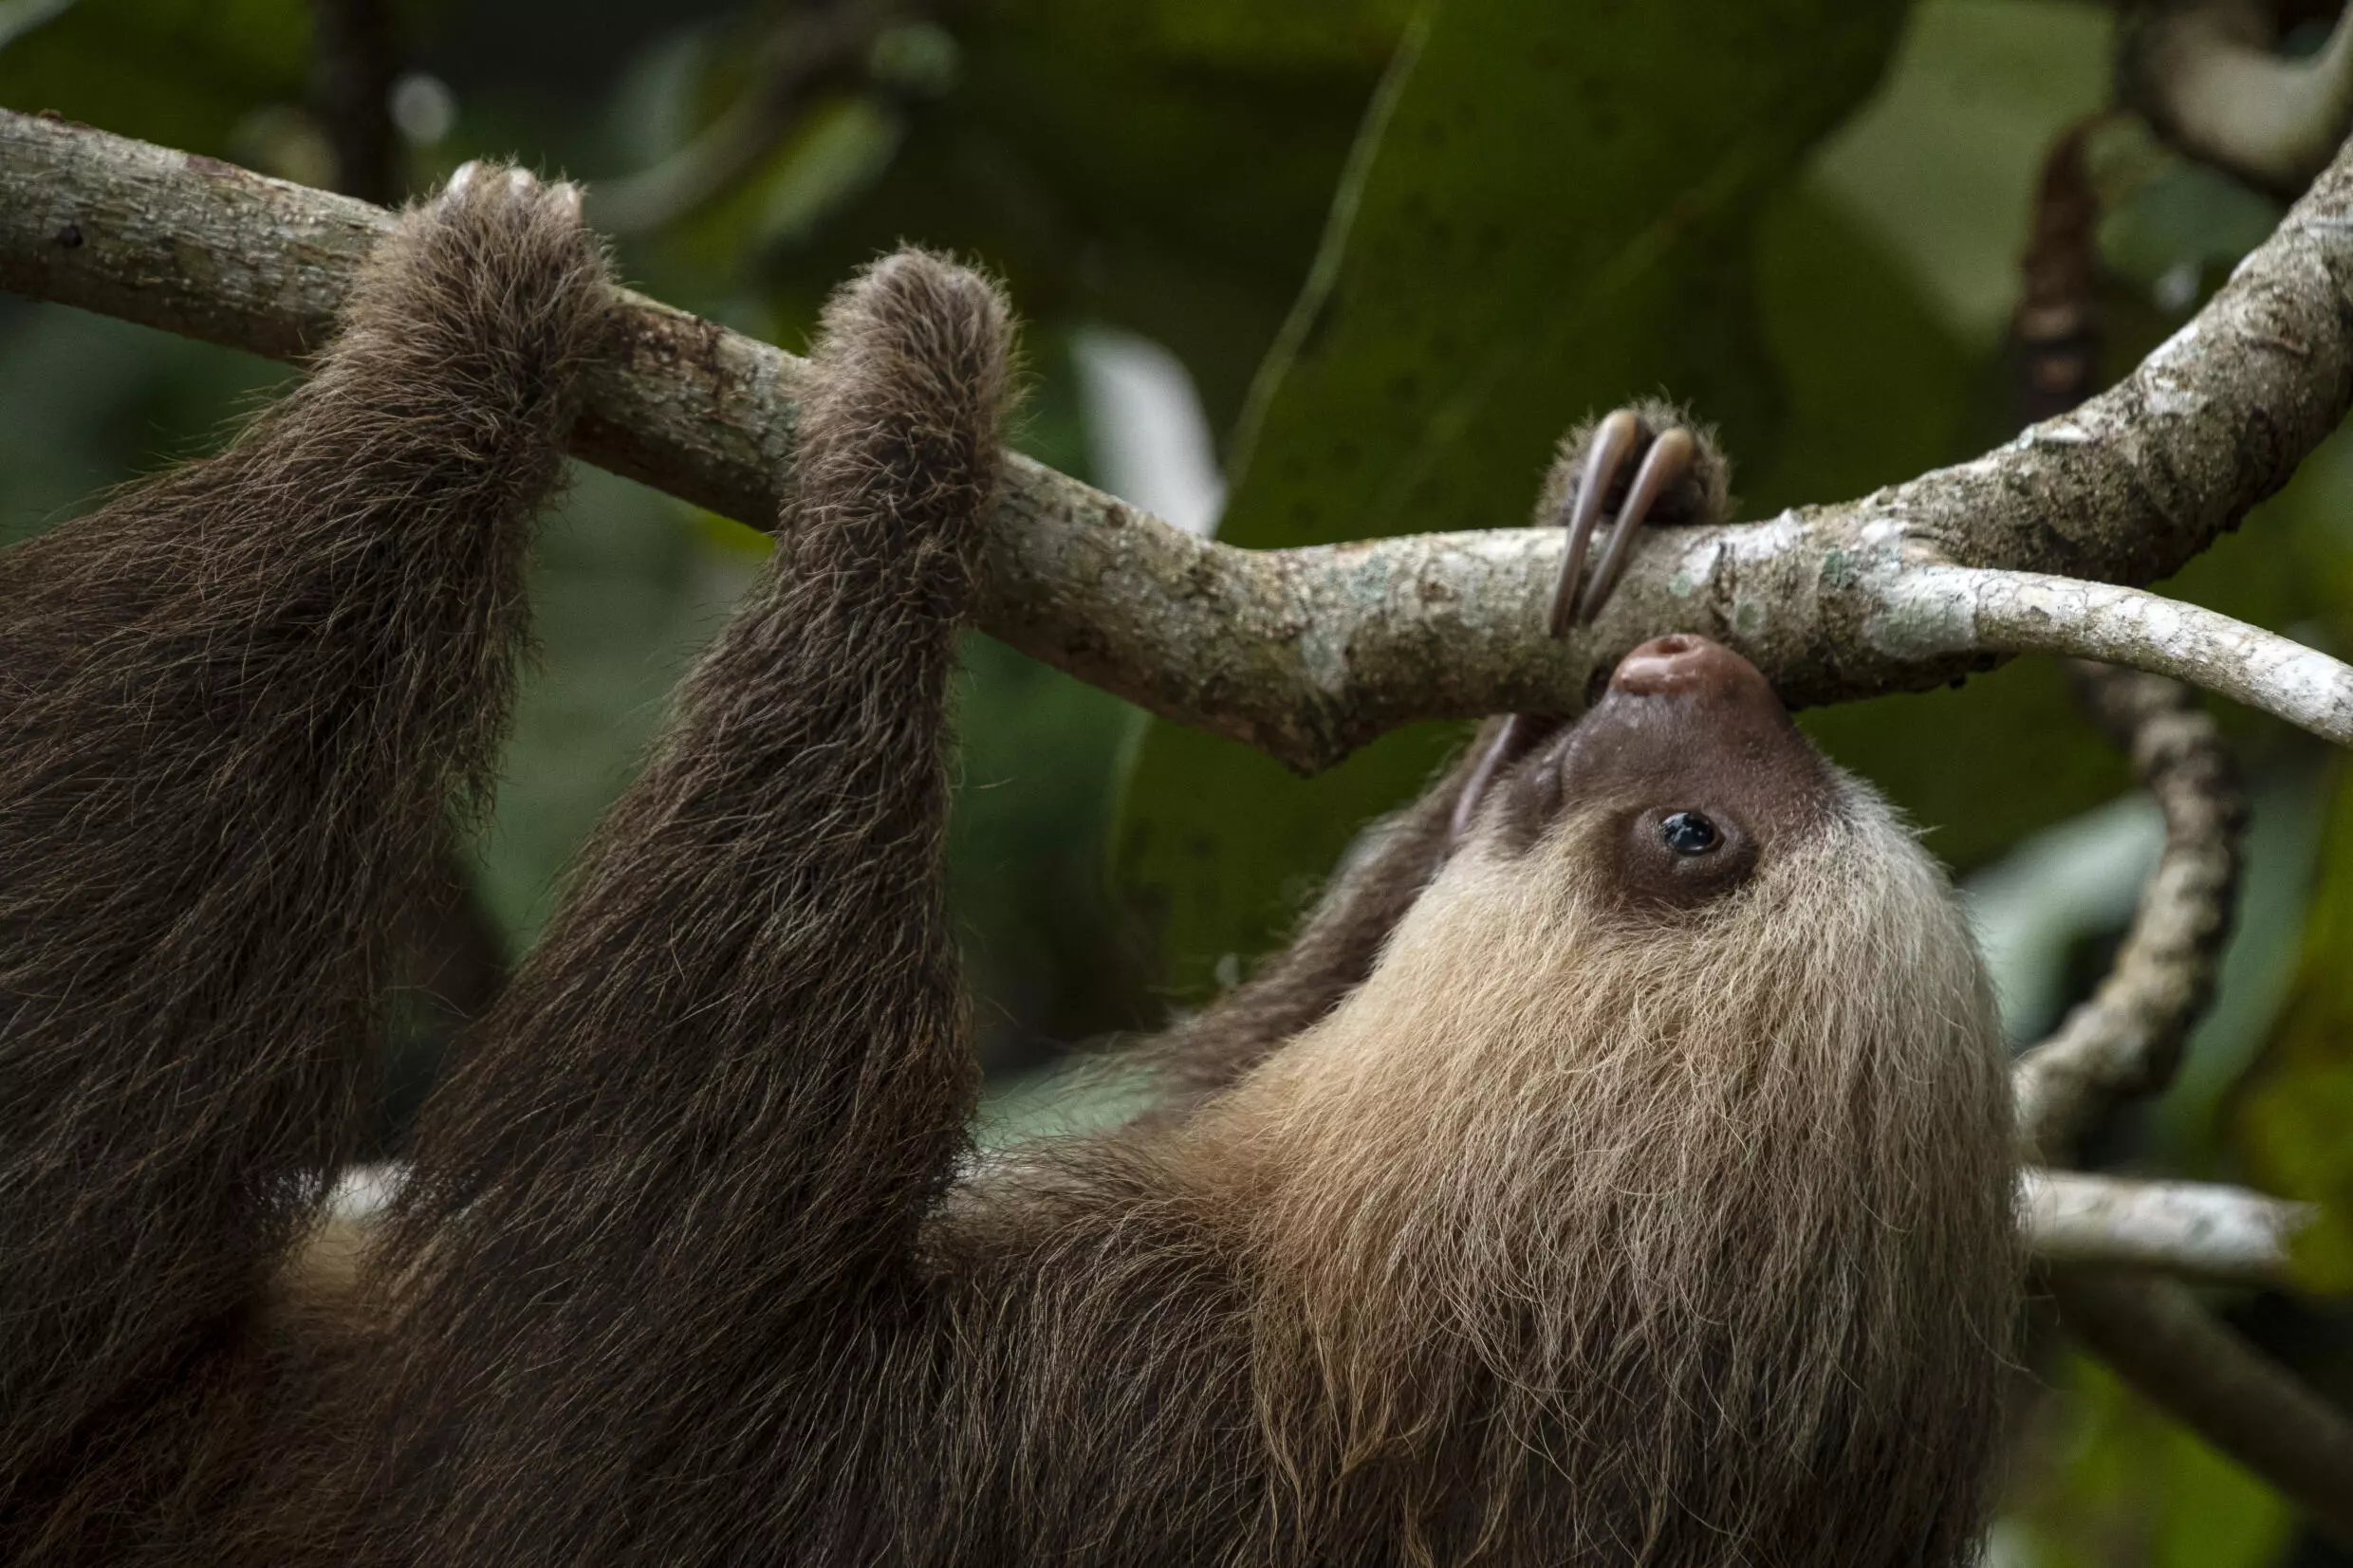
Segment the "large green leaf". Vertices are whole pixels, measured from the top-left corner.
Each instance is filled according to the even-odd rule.
[[[739,291],[749,252],[786,339],[812,323],[820,300],[853,266],[904,239],[978,255],[1008,281],[1025,316],[1038,323],[1107,320],[1163,342],[1185,361],[1214,421],[1230,423],[1306,268],[1364,105],[1402,28],[1413,0],[1344,0],[1292,9],[1227,0],[1148,0],[1110,7],[1094,0],[991,0],[958,9],[952,23],[959,59],[953,88],[936,101],[891,111],[899,139],[886,170],[817,225],[775,226],[768,209],[804,152],[798,137],[738,191],[640,252],[668,296],[688,298],[715,275]]]
[[[2061,128],[2107,103],[2113,17],[2109,8],[2038,0],[1925,0],[1918,9],[1884,91],[1824,148],[1820,171],[1826,192],[1861,215],[1923,282],[1932,304],[1973,342],[1989,343],[2001,333],[2016,300],[2018,255],[2041,159]]]
[[[1378,65],[1386,58],[1417,8],[1417,0],[1319,0],[1314,6],[1269,6],[1262,0],[1133,0],[1114,8],[1093,0],[995,0],[987,16],[991,23],[1034,28],[1092,43],[1105,51],[1135,59],[1259,71],[1310,67]]]
[[[1504,526],[1524,517],[1553,439],[1577,416],[1663,387],[1688,398],[1746,456],[1771,449],[1782,410],[1757,308],[1757,223],[1808,149],[1870,90],[1896,39],[1903,6],[1793,0],[1691,0],[1570,9],[1519,0],[1453,0],[1423,14],[1369,115],[1309,281],[1253,389],[1224,538],[1248,546],[1275,546],[1426,529]],[[1365,819],[1415,791],[1449,740],[1444,729],[1395,735],[1316,781],[1297,781],[1241,747],[1157,723],[1139,747],[1125,804],[1121,865],[1130,888],[1159,922],[1172,982],[1187,991],[1258,948]]]

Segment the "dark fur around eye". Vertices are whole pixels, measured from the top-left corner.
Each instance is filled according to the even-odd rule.
[[[1640,810],[1626,819],[1618,838],[1617,869],[1621,884],[1630,903],[1695,908],[1743,883],[1758,864],[1759,847],[1755,835],[1744,821],[1722,810],[1705,811],[1677,806]]]

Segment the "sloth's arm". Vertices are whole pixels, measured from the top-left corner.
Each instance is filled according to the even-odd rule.
[[[976,1082],[941,889],[949,684],[997,468],[1008,380],[1006,310],[985,283],[936,259],[909,251],[879,264],[830,305],[797,422],[796,489],[775,555],[683,691],[642,775],[602,822],[552,924],[486,1022],[483,1043],[426,1107],[410,1190],[394,1221],[409,1410],[428,1412],[415,1449],[439,1467],[430,1561],[591,1559],[632,1528],[650,1467],[688,1448],[708,1458],[706,1482],[739,1461],[757,1469],[819,1435],[767,1430],[806,1378],[839,1380],[900,1302],[918,1227],[962,1154]]]
[[[603,264],[569,196],[493,171],[437,206],[411,212],[370,262],[315,373],[215,457],[190,463],[0,557],[0,1518],[26,1519],[9,1491],[65,1444],[127,1442],[145,1428],[136,1410],[185,1379],[314,1207],[366,1104],[389,932],[457,800],[485,790],[524,625],[524,564],[532,516],[558,477],[573,373],[593,345],[605,294]]]

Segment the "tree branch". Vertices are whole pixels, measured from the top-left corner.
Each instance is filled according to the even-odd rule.
[[[1510,710],[1575,711],[1591,675],[1642,638],[1671,628],[1707,633],[1739,649],[1796,705],[1935,686],[2021,647],[2056,647],[2132,661],[2172,656],[2148,613],[2141,636],[2105,644],[2087,617],[2047,614],[2031,594],[1913,574],[1933,563],[2044,572],[2129,585],[2171,573],[2282,483],[2353,405],[2353,162],[2342,157],[2204,311],[2120,386],[1983,457],[1843,505],[1809,507],[1757,525],[1653,532],[1597,624],[1557,641],[1542,632],[1562,543],[1557,529],[1425,535],[1298,550],[1253,552],[1197,539],[1040,465],[1016,457],[996,517],[980,624],[1014,646],[1165,716],[1253,745],[1305,771],[1324,767],[1400,722]],[[0,287],[291,360],[324,339],[355,265],[390,222],[379,209],[54,120],[0,113]],[[769,526],[776,476],[788,462],[799,360],[636,294],[621,297],[611,357],[591,370],[572,447],[583,458],[731,516]],[[2274,680],[2256,669],[2236,689],[2283,711],[2319,710],[2295,681],[2334,693],[2346,676],[2313,655]]]
[[[2233,1187],[2198,1183],[2134,1180],[2029,1168],[2021,1173],[2027,1238],[2034,1257],[2051,1265],[2158,1270],[2216,1282],[2274,1287],[2293,1287],[2288,1243],[2316,1218],[2316,1208]]]
[[[2353,746],[2353,668],[2288,638],[2209,610],[2133,588],[2043,574],[1920,564],[1903,571],[1885,586],[1881,615],[1866,625],[1866,633],[1882,653],[1912,659],[1973,650],[2080,656],[2178,679],[2256,708],[2341,746]]]
[[[2206,1312],[2189,1289],[2175,1282],[2129,1274],[2094,1275],[2072,1270],[2052,1270],[2049,1284],[2064,1322],[2148,1398],[2270,1483],[2341,1540],[2353,1544],[2353,1421]]]
[[[1247,742],[1306,770],[1328,765],[1399,722],[1510,710],[1574,711],[1592,673],[1643,637],[1670,628],[1705,632],[1740,649],[1793,704],[1929,687],[2019,650],[2082,654],[2161,670],[2256,704],[2339,742],[2353,741],[2353,671],[2276,636],[2126,588],[2171,573],[2280,486],[2353,405],[2353,157],[2344,154],[2201,314],[2116,388],[1980,458],[1843,505],[1801,508],[1758,525],[1650,534],[1598,624],[1555,641],[1542,628],[1563,542],[1557,529],[1416,536],[1289,551],[1249,552],[1201,540],[1027,459],[1013,458],[993,529],[981,624],[1015,646],[1168,717]],[[391,223],[380,209],[54,120],[0,112],[0,286],[291,360],[324,340],[356,265]],[[611,356],[591,370],[571,446],[583,458],[756,526],[771,526],[776,480],[788,464],[799,360],[640,296],[621,295]],[[2353,1535],[2353,1430],[2167,1282],[2055,1271],[2054,1292],[2084,1339],[2161,1401],[2346,1534]],[[2177,1266],[2271,1267],[2251,1240],[2149,1241],[2160,1197],[2121,1208],[2110,1197],[2099,1245],[2163,1253]],[[2053,1216],[2053,1245],[2083,1245],[2088,1227]]]

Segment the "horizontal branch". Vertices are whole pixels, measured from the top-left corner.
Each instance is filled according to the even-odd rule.
[[[2053,1265],[2151,1269],[2218,1282],[2266,1286],[2293,1286],[2288,1243],[2317,1218],[2313,1206],[2276,1199],[2238,1188],[2175,1181],[2143,1181],[2029,1168],[2020,1176],[2029,1243],[2035,1258]]]
[[[1737,647],[1796,705],[1934,686],[2025,646],[2178,666],[2153,615],[2116,646],[2065,646],[2087,619],[2047,620],[2026,597],[1971,590],[1971,615],[1955,619],[1951,578],[1906,585],[1918,566],[1954,563],[2139,584],[2174,571],[2284,482],[2353,404],[2353,163],[2342,157],[2198,317],[2118,387],[1983,457],[1843,505],[1810,507],[1751,526],[1652,532],[1598,623],[1556,642],[1541,630],[1563,544],[1557,529],[1422,536],[1258,553],[1200,540],[1030,460],[1012,460],[978,613],[984,628],[1022,650],[1165,716],[1248,743],[1306,771],[1322,767],[1401,722],[1515,710],[1575,711],[1591,676],[1641,638],[1671,629],[1702,632]],[[0,286],[287,360],[323,341],[357,263],[392,220],[367,205],[51,119],[0,113]],[[792,401],[803,361],[654,301],[626,294],[612,356],[590,371],[572,448],[586,460],[756,526],[771,526],[777,478],[790,461]],[[2344,683],[2332,665],[2236,668],[2210,658],[2184,676],[2231,674],[2233,692],[2332,727]]]

